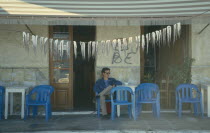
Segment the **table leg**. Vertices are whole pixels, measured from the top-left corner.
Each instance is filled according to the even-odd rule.
[[[205,109],[204,105],[205,106],[204,102],[205,98],[204,100],[204,95],[205,91],[204,93],[204,88],[201,88],[202,100],[203,113],[204,112],[205,112],[204,108]]]
[[[117,115],[119,118],[120,114],[120,105],[117,105]]]
[[[133,95],[132,102],[133,102],[132,109],[132,115],[135,121],[136,118],[135,117],[135,97]]]
[[[21,119],[24,119],[24,110],[25,102],[24,104],[25,100],[25,91],[22,92],[22,97],[21,110]]]
[[[208,87],[207,90],[207,116],[210,117],[210,89],[209,91],[210,87]],[[204,101],[203,100],[203,102],[204,102]]]
[[[14,114],[13,113],[13,101],[14,103],[13,98],[13,93],[10,93],[9,95],[10,99],[9,97],[10,101],[10,115]]]
[[[7,119],[8,115],[8,100],[9,98],[8,97],[9,95],[7,91],[6,90],[5,99],[5,113],[4,111],[5,115],[5,119]]]
[[[120,105],[117,105],[117,115],[119,118],[120,114]],[[120,94],[117,90],[117,96],[119,99],[120,95]]]

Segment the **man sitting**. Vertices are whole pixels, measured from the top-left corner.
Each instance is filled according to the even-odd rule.
[[[106,67],[101,70],[102,78],[97,80],[95,84],[93,90],[94,88],[95,93],[96,91],[100,97],[100,102],[102,111],[102,115],[105,116],[107,115],[107,111],[106,107],[105,98],[107,95],[110,95],[110,90],[117,85],[122,85],[122,82],[119,81],[113,78],[109,78],[110,74],[110,69]]]

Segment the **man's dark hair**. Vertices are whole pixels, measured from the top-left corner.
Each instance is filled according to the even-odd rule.
[[[104,72],[111,69],[107,67],[104,67],[101,71],[101,73],[106,73]]]

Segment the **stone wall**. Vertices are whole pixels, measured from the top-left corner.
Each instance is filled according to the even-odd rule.
[[[192,66],[192,82],[196,84],[205,83],[210,83],[210,45],[210,26],[207,27],[203,32],[199,34],[199,33],[207,24],[201,22],[199,23],[193,23],[191,26],[191,34],[192,58],[196,59]]]
[[[22,31],[24,31],[30,33],[28,29],[27,29],[25,25],[0,25],[0,85],[6,86],[21,85],[32,87],[36,85],[43,84],[49,84],[49,67],[48,54],[45,55],[43,51],[39,46],[36,51],[35,53],[31,45],[29,51],[25,50],[24,46],[22,42],[23,38],[22,37]],[[44,37],[48,37],[48,26],[34,26],[36,25],[31,26],[29,25],[30,28],[32,32],[36,35],[42,36]],[[19,110],[20,108],[20,98],[21,98],[19,94],[15,94],[14,107],[15,105],[14,110]]]
[[[109,53],[102,53],[102,51],[99,51],[97,55],[96,62],[96,80],[100,78],[101,76],[101,69],[104,67],[109,67],[111,70],[111,74],[110,76],[115,78],[124,82],[134,83],[136,84],[140,82],[140,52],[138,51],[136,52],[135,44],[132,45],[134,46],[125,51],[121,51],[120,56],[120,58],[114,57],[114,55],[115,51],[111,48]],[[134,40],[134,37],[140,34],[140,26],[98,26],[96,29],[96,40],[109,40],[127,38],[132,36]]]
[[[199,86],[199,88],[204,85],[206,84],[210,84],[210,44],[210,26],[209,26],[203,30],[199,35],[199,33],[207,24],[203,23],[201,19],[200,21],[202,22],[198,23],[193,23],[191,26],[191,36],[192,58],[196,59],[192,66],[191,70],[192,76],[192,83],[193,83]],[[204,91],[203,97],[204,95],[204,102],[203,100],[204,106],[204,112],[207,112],[207,103],[208,105],[210,101],[209,101],[206,99],[210,96],[207,95],[207,91]]]

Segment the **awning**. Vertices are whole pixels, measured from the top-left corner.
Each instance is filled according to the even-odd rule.
[[[189,24],[193,21],[201,21],[205,23],[210,23],[210,0],[60,0],[0,0],[0,24],[24,24],[59,25],[164,25],[175,24],[173,23],[181,22],[185,24]]]

